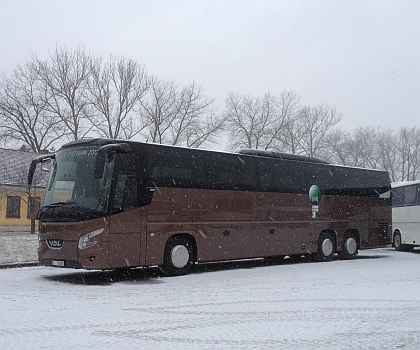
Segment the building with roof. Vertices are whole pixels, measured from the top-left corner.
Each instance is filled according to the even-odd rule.
[[[48,171],[43,171],[39,166],[36,172],[34,178],[33,184],[30,188],[27,183],[27,177],[30,164],[33,158],[39,155],[39,154],[18,150],[13,150],[0,148],[0,226],[31,226],[31,219],[35,218],[36,214],[39,209],[46,181],[48,175]]]

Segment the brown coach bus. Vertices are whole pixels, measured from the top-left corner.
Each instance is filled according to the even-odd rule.
[[[39,261],[41,265],[72,268],[99,269],[157,266],[167,275],[187,274],[196,263],[251,258],[278,256],[309,255],[320,261],[328,261],[336,254],[347,259],[355,257],[359,249],[382,246],[390,243],[391,205],[389,196],[390,182],[387,172],[334,165],[312,158],[267,151],[247,150],[232,153],[201,150],[122,140],[90,139],[67,143],[54,154],[44,155],[34,159],[29,170],[28,181],[30,185],[37,164],[53,160],[42,206],[37,217],[39,221]]]

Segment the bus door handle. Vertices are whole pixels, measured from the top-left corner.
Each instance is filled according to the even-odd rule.
[[[147,187],[146,189],[151,192],[155,192],[156,188],[154,187]]]

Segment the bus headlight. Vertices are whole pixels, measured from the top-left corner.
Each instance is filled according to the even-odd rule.
[[[92,241],[92,239],[96,236],[100,234],[104,231],[104,228],[103,228],[91,232],[80,237],[78,245],[78,248],[82,250],[93,246],[96,245],[97,241],[95,240]]]

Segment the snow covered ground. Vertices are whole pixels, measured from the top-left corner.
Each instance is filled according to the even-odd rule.
[[[0,266],[5,266],[21,264],[34,263],[38,261],[37,253],[38,243],[38,234],[30,234],[29,229],[25,227],[9,228],[0,226]]]
[[[187,276],[167,278],[159,277],[154,270],[135,270],[125,273],[57,269],[42,267],[31,267],[0,269],[0,349],[300,349],[420,349],[420,251],[397,252],[390,248],[360,251],[360,256],[352,261],[335,260],[327,263],[292,263],[288,261],[217,264],[200,267],[197,272]]]

